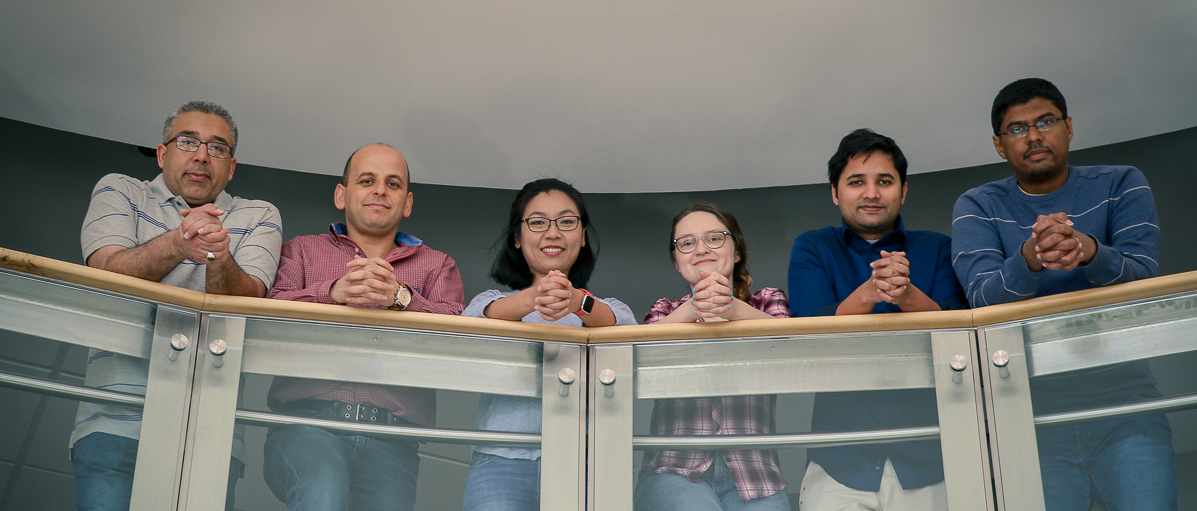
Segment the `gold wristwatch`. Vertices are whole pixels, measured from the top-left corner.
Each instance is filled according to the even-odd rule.
[[[398,283],[398,287],[396,292],[396,296],[394,302],[388,309],[393,310],[405,310],[409,306],[412,299],[412,293],[410,287],[402,283]]]

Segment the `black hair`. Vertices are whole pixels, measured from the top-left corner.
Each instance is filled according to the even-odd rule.
[[[731,279],[734,297],[746,302],[750,302],[752,294],[752,279],[748,270],[748,251],[747,244],[736,218],[732,213],[714,204],[704,201],[697,201],[684,209],[674,217],[671,229],[670,254],[676,264],[676,247],[672,241],[676,235],[676,226],[680,221],[691,213],[700,212],[706,212],[715,216],[718,221],[724,225],[731,234],[735,254],[739,256],[739,261],[734,263]]]
[[[838,149],[828,162],[828,177],[832,187],[837,187],[839,179],[848,162],[855,156],[863,154],[867,157],[877,151],[887,154],[892,158],[894,166],[898,173],[900,184],[905,184],[908,164],[903,152],[892,138],[879,134],[868,128],[862,128],[853,131],[841,139]]]
[[[518,192],[511,206],[507,223],[501,236],[495,243],[498,252],[488,275],[498,283],[514,290],[522,290],[532,285],[534,277],[520,249],[516,248],[515,243],[522,229],[524,212],[531,200],[541,194],[556,191],[563,193],[575,203],[582,226],[585,230],[584,239],[585,245],[580,248],[577,258],[570,268],[568,276],[573,288],[585,288],[593,272],[597,258],[597,234],[592,226],[584,200],[580,192],[570,184],[555,178],[543,178],[528,183]],[[595,242],[591,241],[592,234]]]
[[[991,110],[991,121],[994,134],[997,135],[1001,130],[1002,122],[1008,110],[1012,107],[1024,104],[1036,98],[1043,98],[1049,100],[1060,112],[1062,117],[1068,118],[1066,100],[1057,87],[1049,81],[1041,78],[1024,78],[1015,81],[1002,88],[995,98]]]

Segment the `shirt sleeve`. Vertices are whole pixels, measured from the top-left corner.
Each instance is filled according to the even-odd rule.
[[[1158,274],[1158,258],[1160,239],[1159,222],[1152,192],[1145,177],[1138,169],[1129,168],[1111,194],[1111,205],[1108,232],[1109,245],[1104,245],[1099,241],[1101,233],[1092,236],[1097,242],[1097,251],[1090,262],[1082,267],[1090,283],[1095,286],[1105,286],[1154,277]]]
[[[301,237],[290,240],[282,246],[279,268],[272,288],[267,294],[267,298],[317,303],[334,304],[329,292],[335,279],[307,283],[306,263]]]
[[[81,232],[81,243],[84,261],[98,249],[114,245],[126,248],[137,247],[137,223],[138,211],[135,205],[141,202],[141,196],[145,192],[133,184],[131,178],[118,174],[109,174],[99,180],[93,190]],[[163,233],[169,229],[162,228]]]
[[[676,310],[679,304],[666,297],[658,300],[652,305],[643,320],[643,324],[652,324],[656,323]],[[688,300],[689,295],[681,300],[681,304]]]
[[[931,290],[923,290],[928,296],[940,306],[941,310],[956,310],[968,308],[968,304],[951,263],[951,239],[945,236],[937,247],[935,273]]]
[[[959,281],[963,286],[968,301],[973,308],[1028,299],[1034,296],[1038,291],[1041,272],[1030,271],[1021,250],[1015,250],[1007,257],[993,211],[989,211],[980,203],[986,196],[974,190],[964,194],[957,200],[953,212],[951,251],[953,255],[952,265]]]
[[[283,238],[281,214],[277,208],[267,204],[259,218],[247,227],[248,231],[240,240],[231,255],[243,272],[262,281],[268,289],[272,288],[280,263],[280,252]],[[234,225],[228,225],[230,229],[240,228]]]
[[[495,289],[491,289],[478,294],[470,302],[460,314],[462,316],[485,318],[484,312],[487,306],[499,299],[509,295],[500,291]]]
[[[776,288],[762,288],[757,294],[759,297],[759,306],[755,307],[759,310],[774,317],[783,319],[791,317],[791,307],[788,299],[784,291]]]
[[[625,325],[634,325],[638,324],[634,314],[628,306],[622,302],[614,298],[602,298],[597,300],[599,300],[611,309],[616,319],[615,326]]]
[[[433,274],[429,275],[427,287],[423,290],[423,294],[413,293],[412,301],[406,309],[410,311],[457,315],[461,314],[464,308],[464,290],[460,274],[455,262],[450,256],[445,255],[441,265]]]
[[[791,256],[788,277],[790,294],[796,297],[788,303],[793,317],[825,316],[834,315],[841,301],[835,296],[835,285],[822,265],[822,261],[813,242],[813,234],[805,233],[795,239]]]

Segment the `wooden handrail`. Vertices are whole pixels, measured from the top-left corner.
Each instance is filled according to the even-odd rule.
[[[1055,295],[971,310],[746,321],[703,324],[644,325],[592,329],[430,314],[399,314],[384,310],[201,293],[67,262],[0,248],[0,267],[204,311],[448,332],[560,342],[581,343],[645,342],[687,339],[714,339],[877,331],[965,329],[1197,290],[1197,270],[1111,286]]]

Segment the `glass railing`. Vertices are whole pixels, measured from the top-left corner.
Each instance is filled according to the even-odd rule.
[[[65,446],[77,421],[79,403],[103,404],[106,418],[141,416],[132,509],[224,510],[232,456],[247,465],[235,491],[235,509],[285,509],[264,475],[266,445],[288,428],[305,427],[392,442],[418,442],[417,510],[460,509],[473,445],[541,452],[540,509],[631,510],[635,500],[653,498],[649,476],[679,460],[698,466],[755,456],[767,459],[775,474],[772,491],[787,494],[795,510],[808,461],[848,456],[917,455],[940,462],[950,510],[1045,508],[1035,435],[1047,428],[1167,414],[1177,453],[1197,452],[1197,377],[1191,369],[1197,357],[1197,272],[970,311],[752,321],[706,325],[655,325],[585,329],[225,296],[206,295],[0,248],[0,391],[7,414],[0,460],[10,483],[0,508],[73,509],[71,467]],[[347,381],[436,399],[435,421],[385,423],[311,415],[278,405],[278,381],[333,388]],[[1061,376],[1127,366],[1155,369],[1161,394],[1057,410],[1035,389]],[[474,427],[479,403],[497,396],[540,404],[541,432],[485,431]],[[774,423],[745,434],[676,434],[670,417],[703,406],[727,415],[755,409],[754,420]],[[86,383],[88,361],[119,354],[144,368],[144,391]],[[885,408],[890,419],[838,423],[828,417]],[[882,470],[883,456],[860,470]]]

